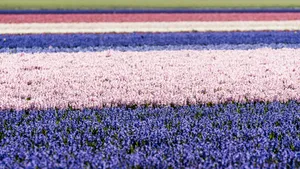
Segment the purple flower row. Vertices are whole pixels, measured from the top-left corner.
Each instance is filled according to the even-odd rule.
[[[151,46],[183,45],[213,45],[230,44],[234,45],[241,44],[300,44],[300,31],[268,31],[266,32],[262,31],[260,32],[220,32],[190,33],[146,33],[112,34],[47,34],[25,35],[0,35],[0,48],[31,48],[35,47],[50,48],[80,48],[103,47],[111,47],[126,46],[137,47],[146,45]]]
[[[222,104],[215,105],[211,104],[179,107],[129,107],[115,108],[74,110],[70,107],[66,109],[61,109],[10,111],[0,112],[0,165],[9,168],[27,167],[52,168],[58,167],[65,168],[81,168],[85,167],[100,168],[123,168],[136,167],[173,168],[188,167],[197,168],[296,168],[300,168],[300,103],[291,101],[283,104],[278,102],[264,103],[260,102],[243,104],[238,103]]]
[[[0,48],[0,53],[11,53],[9,54],[18,53],[46,53],[69,52],[98,52],[111,50],[124,52],[129,51],[145,52],[146,51],[169,51],[192,50],[250,50],[264,48],[278,49],[289,48],[294,49],[298,49],[300,48],[300,44],[285,44],[281,43],[277,44],[274,43],[270,44],[239,44],[233,45],[229,44],[211,45],[177,45],[155,46],[149,46],[145,45],[141,46],[118,46],[113,48],[108,46],[83,47],[66,48],[54,47],[51,46],[47,48],[42,47],[22,48],[16,47],[18,48]]]

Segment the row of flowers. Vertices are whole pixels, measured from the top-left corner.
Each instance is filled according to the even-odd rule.
[[[48,47],[36,47],[28,48],[24,47],[8,48],[0,48],[0,53],[11,53],[9,54],[18,53],[45,53],[68,52],[90,52],[113,51],[124,51],[122,52],[131,51],[143,52],[146,51],[168,51],[191,50],[250,50],[262,48],[281,49],[285,48],[298,49],[300,48],[300,44],[289,44],[279,43],[277,44],[274,43],[270,44],[234,44],[206,45],[177,45],[155,46],[148,45],[134,46],[119,46],[112,48],[108,46],[81,47],[63,48],[50,46]]]
[[[186,21],[275,21],[296,20],[300,20],[300,13],[291,12],[287,12],[283,15],[280,13],[246,13],[236,13],[231,13],[155,13],[157,14],[152,13],[136,14],[131,13],[123,14],[125,13],[113,14],[96,13],[90,14],[76,14],[72,13],[68,14],[61,14],[56,13],[50,14],[37,14],[39,13],[23,15],[17,14],[2,14],[0,18],[0,23],[78,23],[83,22],[87,23],[92,22],[163,22]]]
[[[105,47],[130,46],[135,47],[147,45],[150,46],[182,45],[210,45],[233,44],[276,44],[280,43],[287,44],[300,44],[300,32],[296,31],[259,31],[257,32],[220,32],[190,33],[139,33],[117,34],[47,34],[25,35],[0,35],[0,48],[27,48],[38,47],[47,48],[51,47],[64,48],[73,48],[79,47],[83,48],[100,47],[98,46]]]
[[[273,102],[269,103],[254,102],[245,104],[235,103],[214,105],[210,104],[194,106],[174,107],[125,107],[115,108],[74,110],[71,106],[67,109],[60,109],[9,111],[0,111],[0,165],[10,168],[28,167],[49,168],[59,167],[66,168],[84,167],[101,168],[109,167],[114,168],[141,167],[170,168],[189,167],[214,168],[226,168],[230,167],[241,168],[300,168],[300,102],[291,101],[286,103]]]
[[[263,48],[252,50],[205,50],[201,51],[193,50],[136,52],[129,51],[125,52],[116,51],[65,53],[38,53],[12,54],[4,53],[0,54],[0,58],[2,65],[0,69],[0,81],[1,85],[0,96],[0,110],[9,108],[22,109],[33,107],[37,108],[66,107],[70,104],[74,107],[81,108],[99,106],[107,107],[132,104],[169,105],[173,104],[180,105],[195,104],[212,102],[221,103],[234,100],[243,102],[256,100],[265,101],[278,101],[299,100],[300,86],[299,87],[300,72],[298,68],[300,64],[299,49],[276,49]]]

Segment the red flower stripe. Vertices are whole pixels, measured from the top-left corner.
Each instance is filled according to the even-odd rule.
[[[157,14],[28,14],[24,15],[18,14],[0,14],[0,23],[61,23],[92,22],[163,22],[186,21],[273,21],[296,20],[300,20],[300,13],[195,13],[183,13],[167,14],[159,13]]]

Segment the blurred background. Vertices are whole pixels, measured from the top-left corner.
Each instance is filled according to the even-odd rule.
[[[295,8],[300,7],[300,0],[0,0],[0,9],[103,9],[136,8]]]

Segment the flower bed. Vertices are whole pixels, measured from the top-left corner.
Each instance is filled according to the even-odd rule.
[[[300,168],[300,54],[299,9],[251,9],[175,10],[155,10],[151,11],[137,10],[102,11],[96,10],[72,10],[0,11],[0,101],[0,168]]]
[[[292,101],[284,104],[278,102],[266,103],[251,103],[243,104],[235,103],[212,105],[211,104],[179,107],[159,107],[151,108],[139,107],[135,108],[131,107],[96,109],[72,110],[72,108],[56,110],[52,109],[42,110],[4,111],[0,112],[0,119],[4,127],[0,129],[1,159],[3,167],[13,168],[38,166],[42,168],[53,168],[57,167],[72,168],[90,167],[95,168],[129,168],[133,167],[176,168],[184,167],[217,168],[239,167],[262,168],[272,168],[276,166],[296,168],[300,168],[300,132],[300,104]]]

